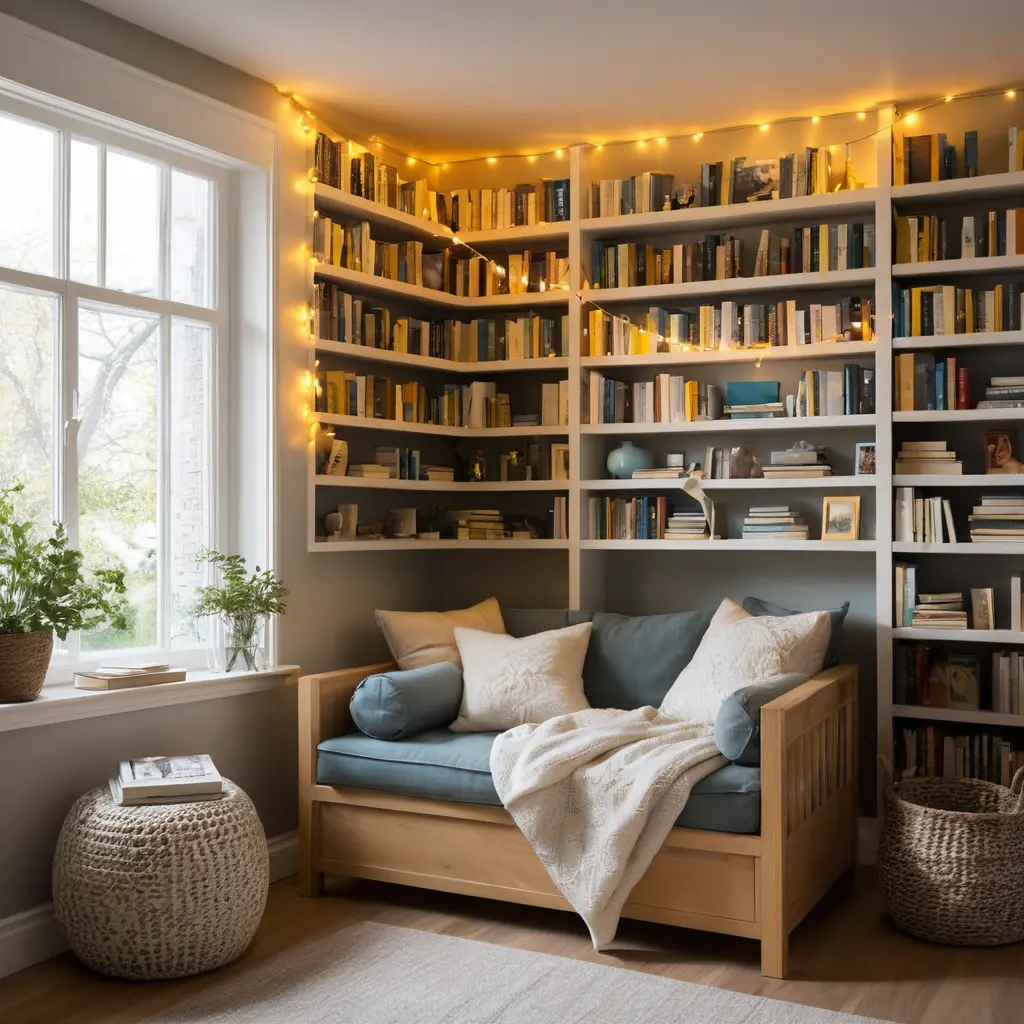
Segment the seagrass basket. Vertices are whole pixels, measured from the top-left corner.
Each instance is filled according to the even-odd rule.
[[[53,632],[0,634],[0,703],[24,702],[34,700],[40,693],[44,683],[53,647]]]
[[[886,759],[879,758],[883,776],[885,815],[878,852],[878,874],[893,922],[903,931],[918,938],[951,945],[997,945],[1020,941],[1024,935],[1024,767],[1016,771],[1010,789],[993,783],[963,778],[911,778],[894,785],[892,767]]]

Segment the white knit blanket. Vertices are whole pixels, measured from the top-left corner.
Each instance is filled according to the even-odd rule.
[[[663,844],[697,782],[726,763],[715,746],[712,726],[682,722],[648,706],[631,711],[591,709],[511,729],[496,737],[489,762],[497,793],[561,892],[587,924],[596,950],[607,947],[614,938],[623,905]]]

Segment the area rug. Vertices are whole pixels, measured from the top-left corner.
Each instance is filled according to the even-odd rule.
[[[257,971],[228,979],[151,1020],[153,1024],[480,1024],[783,1024],[879,1024],[866,1018],[668,979],[629,969],[591,964],[567,958],[386,925],[362,923],[287,952]]]

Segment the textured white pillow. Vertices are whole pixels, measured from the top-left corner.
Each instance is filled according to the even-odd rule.
[[[459,627],[453,629],[463,668],[463,695],[459,715],[449,728],[455,732],[503,731],[525,723],[539,723],[554,717],[588,709],[590,705],[583,693],[582,671],[593,624],[586,623],[518,638]]]
[[[823,611],[787,616],[751,616],[729,599],[722,602],[691,661],[678,676],[662,702],[661,711],[676,718],[713,724],[723,701],[739,688],[784,674],[800,673],[812,676],[821,670],[831,634],[829,614]]]

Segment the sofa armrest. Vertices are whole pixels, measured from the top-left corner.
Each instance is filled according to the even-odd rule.
[[[300,677],[298,683],[299,767],[300,790],[316,786],[316,769],[317,747],[323,740],[348,733],[354,730],[349,708],[352,695],[362,680],[372,674],[394,668],[391,662],[357,668]]]

